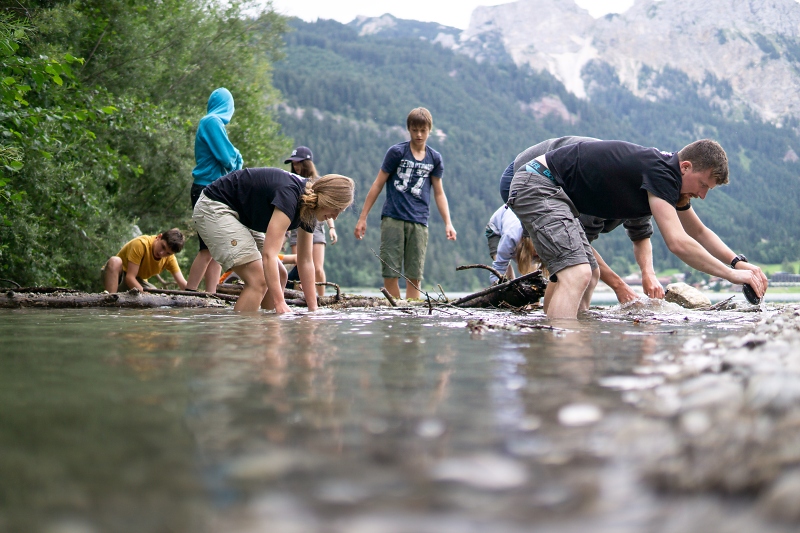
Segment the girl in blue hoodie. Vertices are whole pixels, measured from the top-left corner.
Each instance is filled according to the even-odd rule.
[[[193,209],[205,187],[224,175],[243,167],[242,155],[232,144],[228,138],[225,125],[229,123],[234,113],[234,98],[227,88],[218,88],[212,92],[208,100],[207,113],[199,122],[195,141],[195,155],[196,165],[192,173],[193,179],[191,191],[191,200]],[[187,284],[187,290],[197,290],[201,279],[205,278],[207,292],[215,293],[221,272],[221,266],[213,260],[207,246],[198,235],[200,249],[191,267]]]

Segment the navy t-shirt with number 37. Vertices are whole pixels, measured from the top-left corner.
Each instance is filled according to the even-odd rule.
[[[421,160],[417,160],[412,153],[409,140],[392,146],[386,153],[381,169],[389,175],[386,186],[386,198],[381,217],[388,217],[400,220],[427,225],[429,216],[431,181],[432,177],[442,178],[444,168],[441,155],[435,150],[426,145],[425,157]]]

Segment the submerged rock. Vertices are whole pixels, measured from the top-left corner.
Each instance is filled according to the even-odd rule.
[[[669,302],[675,303],[685,308],[693,309],[712,306],[710,299],[697,289],[685,283],[679,283],[673,283],[667,286],[665,300]]]

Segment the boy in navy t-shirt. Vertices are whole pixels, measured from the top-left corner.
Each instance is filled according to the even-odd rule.
[[[428,110],[420,107],[411,111],[406,121],[411,140],[392,146],[387,152],[380,170],[368,193],[354,232],[356,239],[362,239],[366,231],[367,216],[384,186],[388,182],[386,200],[382,211],[380,256],[383,262],[382,272],[385,287],[393,297],[400,298],[399,273],[403,269],[406,277],[411,280],[406,289],[406,299],[420,298],[419,286],[422,279],[428,238],[428,224],[431,189],[439,211],[445,224],[447,240],[456,240],[456,232],[451,222],[448,203],[441,181],[443,173],[443,163],[440,153],[426,145],[432,126],[432,117]]]

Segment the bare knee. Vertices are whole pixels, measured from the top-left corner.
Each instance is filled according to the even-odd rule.
[[[571,286],[572,287],[579,288],[582,292],[592,282],[594,274],[589,264],[579,264],[564,269],[557,273],[559,283],[559,287]],[[599,275],[599,268],[598,270],[598,277]]]
[[[117,256],[112,256],[107,262],[105,268],[106,275],[112,272],[118,274],[122,269],[122,259]]]

